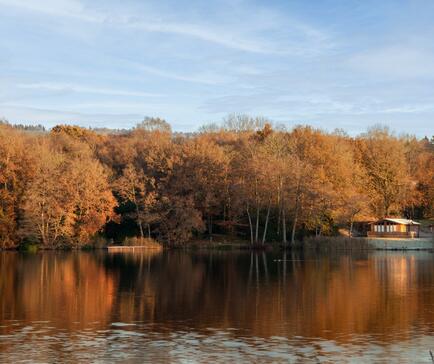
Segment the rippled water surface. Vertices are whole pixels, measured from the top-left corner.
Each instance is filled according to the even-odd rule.
[[[428,350],[434,350],[434,255],[428,252],[379,252],[325,255],[280,253],[186,252],[172,251],[162,253],[48,252],[29,254],[10,252],[0,253],[0,362],[72,362],[128,362],[253,362],[367,362],[432,363]]]

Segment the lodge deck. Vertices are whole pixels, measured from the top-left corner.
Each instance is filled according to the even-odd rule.
[[[385,232],[367,231],[367,236],[371,238],[407,238],[411,239],[419,237],[418,236],[418,232],[414,231],[402,232]]]

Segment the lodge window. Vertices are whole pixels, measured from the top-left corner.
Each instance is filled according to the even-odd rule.
[[[373,226],[373,228],[374,232],[381,233],[385,232],[389,233],[402,231],[400,229],[400,225],[390,224],[385,225],[383,224],[377,224]]]

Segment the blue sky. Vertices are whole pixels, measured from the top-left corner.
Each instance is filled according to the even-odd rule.
[[[368,1],[246,1],[236,0],[214,1],[150,1],[128,0],[123,1],[51,0],[0,0],[0,114],[11,122],[40,123],[51,126],[61,123],[72,123],[84,126],[127,128],[142,120],[144,116],[160,116],[170,122],[175,130],[191,131],[206,123],[220,120],[229,113],[244,113],[269,117],[273,121],[287,125],[308,124],[330,130],[342,128],[354,135],[375,124],[387,125],[399,133],[409,133],[421,136],[434,134],[434,1]]]

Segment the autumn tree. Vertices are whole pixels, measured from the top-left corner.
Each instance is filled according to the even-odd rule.
[[[213,220],[221,214],[228,199],[226,184],[229,172],[229,165],[230,159],[223,148],[218,145],[211,139],[203,135],[192,140],[188,140],[181,145],[179,162],[175,166],[174,177],[176,178],[175,185],[179,195],[192,196],[195,208],[199,211],[205,220],[209,236],[212,237],[213,231]]]
[[[421,141],[415,141],[417,144],[415,153],[411,155],[407,155],[407,163],[412,166],[411,175],[412,180],[415,185],[414,197],[411,203],[411,210],[414,216],[414,209],[419,207],[420,211],[420,216],[433,217],[434,215],[434,141],[430,141],[425,139]]]
[[[150,239],[151,236],[151,231],[150,224],[157,220],[157,216],[154,211],[157,200],[157,193],[155,187],[155,180],[151,177],[145,175],[142,170],[137,170],[132,164],[128,164],[124,169],[121,176],[115,181],[115,190],[120,197],[123,203],[131,203],[134,207],[133,217],[137,223],[141,238],[144,239],[144,224],[147,228],[147,234]]]
[[[393,212],[398,213],[403,210],[405,199],[405,191],[409,186],[409,176],[408,165],[405,158],[405,150],[403,145],[397,138],[390,134],[388,128],[373,128],[363,135],[358,140],[359,161],[364,167],[366,172],[365,191],[370,197],[373,211],[378,217],[387,216]]]
[[[171,128],[170,124],[165,121],[164,119],[158,118],[145,117],[143,121],[137,124],[135,128],[137,130],[141,130],[149,132],[153,132],[157,131],[167,133],[171,133]]]
[[[353,233],[354,222],[361,219],[368,219],[372,216],[369,206],[369,200],[364,188],[364,181],[366,181],[366,172],[363,167],[357,159],[354,149],[355,145],[354,139],[338,131],[326,137],[323,145],[325,169],[326,176],[330,183],[328,191],[330,214],[335,223],[348,227],[348,235],[351,237]]]
[[[192,196],[185,196],[174,195],[163,197],[160,202],[160,223],[158,229],[159,238],[164,241],[169,245],[179,245],[187,242],[191,239],[195,232],[199,233],[199,232],[203,231],[205,225],[201,215],[194,205],[194,201]]]
[[[23,238],[42,243],[45,247],[53,247],[63,244],[81,245],[88,242],[91,237],[100,230],[112,215],[115,202],[109,187],[103,167],[92,157],[86,146],[82,145],[66,137],[62,145],[57,138],[55,145],[52,138],[44,138],[38,141],[34,148],[35,158],[35,173],[30,180],[23,197],[23,214],[20,232]],[[65,148],[70,153],[64,153]]]
[[[33,168],[34,164],[31,152],[31,141],[26,134],[13,128],[7,122],[0,126],[0,248],[7,248],[15,246],[18,242],[18,223],[22,201],[22,197],[29,179],[33,172]]]
[[[222,127],[225,130],[233,132],[251,132],[257,131],[263,128],[269,122],[266,118],[262,117],[252,117],[248,115],[244,114],[230,114],[223,120]]]

